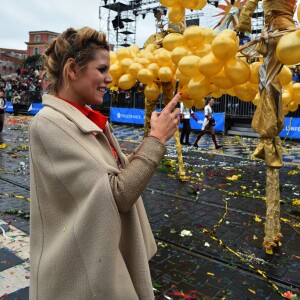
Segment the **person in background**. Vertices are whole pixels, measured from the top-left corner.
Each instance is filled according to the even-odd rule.
[[[179,109],[175,107],[181,95],[177,94],[161,112],[153,112],[151,119],[151,132],[132,153],[128,158],[123,154],[106,117],[91,109],[88,105],[101,105],[107,87],[112,81],[109,71],[110,65],[109,45],[104,34],[91,28],[86,27],[78,30],[70,28],[59,35],[49,46],[44,53],[46,73],[49,80],[48,93],[43,96],[43,109],[33,118],[30,128],[30,180],[31,184],[30,271],[30,299],[56,300],[111,299],[149,300],[154,298],[153,290],[148,261],[156,252],[156,245],[145,210],[141,196],[166,151],[165,144],[177,130]]]
[[[13,107],[14,112],[14,116],[18,116],[19,112],[19,105],[21,100],[21,96],[19,94],[17,90],[14,90],[13,93],[11,100]]]
[[[182,102],[180,102],[180,121],[183,125],[180,138],[180,143],[184,145],[191,145],[189,142],[189,137],[191,130],[190,120],[191,116],[197,122],[198,120],[195,115],[192,109],[190,108],[186,108]],[[185,143],[184,141],[185,139]]]
[[[204,109],[204,113],[205,117],[203,122],[202,129],[199,134],[196,140],[193,145],[194,147],[198,148],[198,143],[201,138],[205,133],[207,131],[209,131],[211,135],[212,139],[216,149],[218,149],[222,147],[221,145],[218,145],[216,138],[214,129],[215,123],[215,121],[213,117],[213,110],[212,108],[214,104],[214,100],[212,97],[208,99],[208,102]]]
[[[0,88],[0,134],[3,130],[5,114],[6,102],[6,101],[4,97],[4,93],[3,89]]]

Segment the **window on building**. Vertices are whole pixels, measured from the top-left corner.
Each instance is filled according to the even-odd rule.
[[[48,42],[52,42],[55,38],[55,36],[48,36]]]
[[[41,40],[41,36],[39,35],[35,35],[34,38],[34,42],[40,42]]]
[[[38,55],[39,53],[39,48],[34,48],[34,55]]]

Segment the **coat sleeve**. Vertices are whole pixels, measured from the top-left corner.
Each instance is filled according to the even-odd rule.
[[[111,174],[109,175],[111,187],[117,206],[120,212],[128,212],[141,195],[151,178],[154,174],[159,163],[163,157],[166,151],[165,145],[155,138],[153,137],[146,137],[138,148],[134,151],[133,155],[131,155],[129,164],[118,174]]]

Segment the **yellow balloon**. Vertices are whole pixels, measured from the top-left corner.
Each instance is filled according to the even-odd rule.
[[[160,67],[159,66],[157,63],[152,63],[148,65],[147,69],[151,70],[153,72],[155,80],[158,76],[158,72]]]
[[[222,97],[223,93],[222,91],[216,91],[218,92],[214,92],[210,95],[215,98],[219,98]]]
[[[178,0],[160,0],[160,4],[163,6],[167,7],[171,7],[177,4],[179,4],[180,1]]]
[[[118,59],[116,53],[112,51],[109,52],[110,58],[110,65],[114,64]]]
[[[157,47],[156,44],[150,44],[146,46],[145,50],[147,51],[154,52],[156,49],[157,51]]]
[[[204,43],[211,44],[214,39],[217,35],[215,31],[211,28],[202,28],[202,34],[204,41]]]
[[[158,72],[158,78],[163,82],[167,82],[171,81],[173,77],[173,73],[170,67],[164,66],[160,68]]]
[[[156,60],[157,58],[157,63],[161,66],[163,66],[168,65],[171,59],[171,52],[163,48],[159,49],[162,51],[157,51],[155,55]]]
[[[234,86],[234,90],[236,94],[237,97],[241,100],[247,102],[253,101],[255,99],[257,92],[252,86],[251,83],[247,82],[247,83],[240,85],[238,85]]]
[[[250,79],[251,75],[251,71],[249,65],[245,62],[241,60],[234,58],[225,63],[224,70],[227,77],[236,84],[243,84],[245,83]]]
[[[174,48],[172,52],[171,53],[171,58],[174,64],[178,65],[179,61],[185,56],[191,55],[191,51],[186,47],[184,46],[180,46],[175,48]]]
[[[203,57],[207,55],[211,52],[211,44],[207,44],[207,43],[205,44],[199,44],[199,47],[194,47],[192,50],[194,55],[196,55],[202,58]]]
[[[211,93],[210,81],[205,77],[202,75],[201,75],[191,79],[188,84],[188,92],[191,98],[192,98],[195,100],[199,100]]]
[[[191,78],[187,76],[185,76],[181,73],[179,69],[177,69],[175,73],[175,79],[178,79],[179,81],[179,86],[183,86],[189,82]]]
[[[150,63],[153,62],[157,61],[156,60],[156,59],[154,55],[151,51],[145,50],[141,50],[139,54],[141,58],[145,58],[149,60]]]
[[[131,58],[125,58],[121,60],[120,63],[125,74],[126,73],[127,73],[129,68],[134,62]]]
[[[298,109],[298,104],[296,104],[296,103],[292,101],[292,102],[289,103],[288,106],[289,111],[294,112]]]
[[[185,40],[182,34],[176,33],[169,33],[163,40],[163,46],[166,50],[171,51],[173,51],[176,47],[183,46],[184,46],[185,42]]]
[[[154,75],[152,71],[146,68],[142,68],[144,69],[139,70],[137,77],[137,78],[140,82],[144,84],[148,84],[152,82],[155,78],[154,79]]]
[[[195,10],[195,9],[198,5],[198,0],[180,0],[180,5],[185,8],[188,9],[190,9]]]
[[[205,104],[205,100],[203,99],[197,99],[199,100],[194,100],[194,105],[197,109],[201,109],[204,108]]]
[[[142,57],[138,59],[138,63],[142,64],[144,67],[147,67],[151,62],[148,58]]]
[[[142,64],[137,63],[133,63],[133,64],[129,66],[128,71],[128,73],[135,77],[136,78],[137,78],[138,72],[142,69],[144,68]]]
[[[286,66],[284,65],[279,74],[278,73],[278,78],[281,85],[282,86],[284,86],[288,84],[292,81],[292,73],[290,69]]]
[[[178,68],[182,74],[186,76],[191,77],[195,76],[200,75],[199,68],[199,64],[201,59],[197,56],[193,55],[188,55],[190,56],[186,56],[181,59],[178,64]]]
[[[190,47],[194,47],[198,46],[203,43],[202,29],[198,26],[191,26],[186,28],[183,34],[183,36],[187,45]]]
[[[252,101],[252,102],[256,107],[259,103],[261,98],[260,97],[260,93],[257,93],[255,97]]]
[[[284,105],[288,105],[292,100],[292,96],[288,91],[284,91],[282,94],[282,104]]]
[[[182,98],[180,100],[183,98],[190,98],[188,91],[188,86],[187,84],[183,86],[179,89],[179,92],[183,93],[182,94]]]
[[[129,48],[119,48],[117,51],[116,56],[117,54],[117,56],[120,61],[125,58],[132,58],[132,54]]]
[[[168,17],[171,23],[178,24],[182,21],[183,21],[185,14],[185,9],[180,5],[174,5],[169,9],[168,13]]]
[[[128,74],[123,74],[120,78],[118,82],[118,86],[122,89],[127,90],[131,89],[134,84],[136,83],[136,80],[132,75]]]
[[[135,44],[133,44],[128,47],[132,54],[135,55],[139,53],[140,52],[140,48]]]
[[[289,110],[287,105],[283,107],[283,114],[286,115],[289,113]]]
[[[294,83],[292,88],[293,90],[293,100],[296,104],[300,104],[300,83]]]
[[[211,78],[214,85],[220,88],[225,89],[229,89],[235,85],[235,83],[230,80],[225,74],[224,69],[219,72],[219,73],[215,75]]]
[[[300,34],[299,30],[297,31],[291,32],[281,37],[277,45],[276,50],[276,54],[278,58],[283,64],[288,65],[294,65],[300,63]]]
[[[207,4],[207,0],[198,0],[198,4],[196,6],[193,10],[199,10],[203,9],[206,5]]]
[[[123,73],[122,67],[121,66],[119,62],[118,61],[116,62],[110,66],[110,68],[109,72],[112,77],[116,79],[120,78],[120,77]]]
[[[192,108],[194,105],[194,100],[193,100],[186,98],[181,97],[180,101],[183,103],[184,107],[188,108]]]
[[[234,88],[233,87],[231,88],[226,90],[226,93],[231,96],[236,96],[236,94]]]
[[[156,102],[160,94],[160,90],[156,83],[152,82],[148,84],[147,84],[144,90],[144,94],[148,101],[151,102]]]
[[[261,62],[255,62],[251,64],[250,65],[251,72],[251,76],[249,80],[249,81],[254,84],[258,84],[259,82],[259,69],[262,64]]]
[[[222,34],[222,33],[217,36],[216,36],[212,42],[212,51],[215,56],[219,59],[223,61],[226,61],[233,58],[237,53],[239,46],[235,39],[230,36],[228,35],[230,34]]]
[[[222,69],[224,65],[224,62],[216,58],[212,52],[210,52],[210,53],[202,58],[199,63],[199,72],[208,77],[210,77],[219,73]]]

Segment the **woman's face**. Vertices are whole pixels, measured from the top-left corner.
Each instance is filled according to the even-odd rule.
[[[89,104],[94,104],[98,105],[102,104],[104,95],[106,91],[108,84],[112,82],[112,79],[109,73],[110,63],[110,59],[109,52],[104,49],[100,49],[96,51],[94,60],[91,60],[84,69],[78,71],[76,75],[76,79],[77,80],[73,81],[72,87],[75,93],[78,98],[78,103],[82,105]]]

